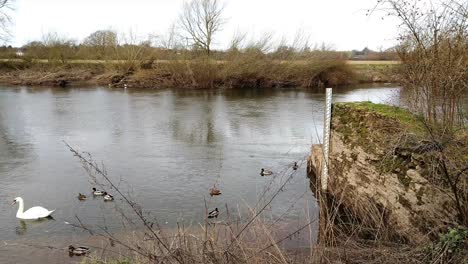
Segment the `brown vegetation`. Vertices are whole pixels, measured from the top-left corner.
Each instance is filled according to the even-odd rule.
[[[0,66],[1,76],[0,81],[4,83],[31,85],[48,85],[103,84],[112,87],[155,88],[220,88],[293,86],[298,87],[314,87],[333,86],[355,82],[384,82],[393,80],[379,68],[365,69],[347,65],[348,53],[332,51],[326,44],[310,46],[308,34],[299,29],[290,43],[284,38],[278,42],[274,41],[273,34],[267,33],[246,42],[246,33],[235,33],[228,50],[213,50],[211,46],[216,35],[226,21],[223,17],[223,4],[216,0],[193,0],[185,4],[179,19],[180,30],[173,24],[164,36],[151,36],[147,39],[141,39],[132,31],[122,34],[109,30],[99,30],[86,37],[82,43],[64,37],[52,32],[44,35],[41,41],[32,41],[18,50],[11,47],[0,48],[0,57],[9,61]]]
[[[270,182],[254,207],[248,207],[248,215],[238,213],[227,205],[220,209],[220,217],[215,219],[206,218],[204,222],[198,227],[189,227],[179,224],[175,230],[169,230],[160,226],[155,217],[144,210],[124,188],[121,183],[115,184],[102,164],[95,162],[90,154],[86,152],[80,152],[67,145],[75,157],[79,159],[94,184],[98,185],[101,190],[112,190],[116,197],[122,200],[122,207],[116,207],[125,227],[132,230],[130,235],[116,235],[109,232],[104,228],[96,228],[88,226],[77,217],[77,222],[74,226],[84,229],[94,236],[102,238],[101,247],[92,248],[103,252],[99,255],[91,255],[88,260],[92,263],[105,263],[105,256],[110,256],[112,263],[120,260],[124,263],[269,263],[300,263],[313,261],[316,255],[308,250],[285,250],[281,244],[301,232],[312,232],[309,226],[317,221],[315,219],[304,219],[304,223],[295,230],[290,230],[287,234],[279,235],[277,224],[285,214],[272,222],[262,214],[282,191],[296,174],[297,170],[293,170],[292,165],[278,173],[279,185],[274,187],[273,182],[276,177],[272,177]],[[205,203],[206,216],[208,216],[208,209]],[[302,165],[302,161],[298,161],[298,166]],[[292,201],[292,207],[297,201]]]
[[[413,112],[421,114],[430,125],[441,126],[443,131],[455,127],[462,127],[466,119],[464,115],[463,100],[468,88],[468,43],[467,39],[468,5],[467,1],[450,0],[433,3],[426,7],[422,2],[414,3],[404,0],[383,0],[377,5],[386,11],[388,15],[396,17],[401,21],[400,45],[396,49],[402,64],[401,71],[403,85],[410,96],[409,105]]]
[[[404,0],[385,0],[379,2],[378,6],[383,7],[387,14],[398,17],[402,24],[402,30],[397,51],[402,63],[401,71],[404,88],[409,96],[408,105],[411,112],[421,117],[425,133],[424,143],[412,147],[413,152],[430,156],[429,162],[432,167],[430,174],[433,182],[443,185],[449,189],[458,213],[458,221],[463,225],[468,225],[468,196],[465,183],[468,169],[466,155],[466,134],[465,97],[468,90],[468,55],[467,51],[468,45],[467,25],[468,19],[468,1],[449,0],[424,6],[420,3],[410,3]]]
[[[50,82],[44,82],[42,77],[47,76],[51,78],[55,76],[62,78],[70,85],[86,82],[90,84],[108,84],[113,87],[123,87],[126,83],[128,87],[139,88],[222,88],[293,86],[300,87],[316,87],[345,84],[353,82],[355,78],[352,67],[346,64],[346,60],[340,53],[315,51],[296,53],[292,53],[291,57],[280,60],[275,58],[276,54],[265,54],[261,50],[253,48],[247,48],[226,53],[223,60],[219,60],[191,51],[183,51],[166,54],[167,60],[157,59],[159,50],[146,46],[129,44],[115,50],[119,60],[97,61],[73,61],[65,50],[59,48],[62,42],[54,42],[53,46],[46,48],[42,46],[29,47],[36,55],[34,60],[28,57],[18,61],[7,61],[2,63],[1,68],[2,74],[0,82],[6,83],[32,85],[50,85]],[[48,61],[41,61],[40,57],[46,57]],[[110,79],[103,79],[103,73]],[[302,59],[297,61],[296,56]]]
[[[64,81],[66,85],[78,85],[82,84],[103,85],[114,87],[149,88],[230,88],[255,87],[322,87],[326,85],[337,85],[351,83],[354,79],[353,69],[343,60],[327,59],[313,60],[305,62],[283,61],[277,61],[267,58],[249,58],[246,54],[230,61],[219,62],[208,58],[201,58],[192,60],[150,61],[138,62],[130,57],[137,56],[139,51],[135,50],[128,53],[130,59],[123,61],[116,61],[105,63],[70,63],[51,66],[47,63],[2,62],[0,79],[1,83],[24,85],[51,85]]]
[[[333,110],[330,159],[328,160],[330,177],[327,192],[315,188],[320,205],[320,225],[319,244],[329,247],[331,251],[343,249],[355,244],[366,245],[377,252],[383,248],[395,252],[378,262],[394,263],[396,260],[413,263],[461,263],[468,258],[468,253],[464,247],[468,240],[468,232],[464,215],[467,202],[456,197],[467,197],[468,181],[460,175],[466,175],[466,168],[451,165],[446,172],[443,163],[454,165],[466,163],[466,158],[459,153],[467,153],[466,136],[463,132],[457,135],[458,141],[446,144],[443,156],[433,141],[428,140],[430,133],[422,120],[402,109],[388,106],[365,103],[334,104]],[[312,155],[309,163],[315,185],[320,187],[320,169],[323,159],[321,145],[315,145],[312,150]],[[452,179],[456,174],[458,178],[456,189],[452,187],[446,177]]]

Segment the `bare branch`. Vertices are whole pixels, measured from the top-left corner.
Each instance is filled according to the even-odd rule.
[[[184,3],[183,11],[179,19],[179,23],[187,38],[191,40],[191,44],[194,48],[203,50],[208,55],[210,54],[214,36],[217,33],[222,30],[225,20],[222,15],[224,8],[223,4],[221,4],[219,0],[191,0],[193,1]]]

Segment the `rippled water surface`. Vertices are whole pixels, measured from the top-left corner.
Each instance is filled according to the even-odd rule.
[[[62,246],[83,239],[84,233],[64,223],[77,223],[77,215],[83,222],[92,226],[107,226],[111,231],[120,232],[122,224],[116,206],[122,206],[120,199],[111,204],[91,198],[84,202],[77,201],[78,192],[90,195],[93,182],[81,165],[65,146],[63,140],[79,150],[91,153],[96,161],[104,163],[113,181],[132,196],[164,226],[174,227],[177,222],[194,225],[204,220],[205,198],[209,207],[230,208],[235,211],[254,205],[267,186],[277,187],[284,178],[279,174],[273,183],[273,177],[260,177],[259,170],[263,167],[279,172],[286,169],[294,161],[301,163],[309,152],[311,143],[316,142],[322,131],[324,93],[297,89],[254,89],[215,91],[128,91],[99,88],[80,88],[60,89],[1,87],[0,95],[0,244],[0,262],[33,262],[34,256],[49,262],[59,261],[53,254],[27,244]],[[293,178],[268,209],[271,220],[280,217],[285,225],[302,223],[307,210],[313,216],[317,214],[313,194],[310,190],[304,162]],[[399,102],[399,88],[390,84],[370,87],[347,87],[334,89],[334,101],[371,101],[385,103]],[[26,208],[37,205],[57,210],[54,214],[54,219],[37,222],[23,222],[15,218],[17,207],[9,205],[16,195],[24,198]],[[219,184],[223,195],[209,199],[208,188],[215,183]]]

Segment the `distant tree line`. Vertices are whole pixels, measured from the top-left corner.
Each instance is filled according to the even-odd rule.
[[[247,40],[247,34],[236,32],[226,50],[213,50],[213,43],[227,21],[223,16],[224,6],[220,0],[192,0],[184,4],[178,19],[169,28],[166,34],[148,36],[144,40],[131,31],[124,34],[111,30],[98,30],[92,33],[81,42],[65,37],[53,32],[44,34],[40,40],[32,41],[17,49],[10,47],[1,47],[0,52],[0,59],[20,58],[26,61],[43,60],[56,63],[65,63],[71,60],[121,60],[128,61],[132,64],[136,62],[175,59],[191,59],[203,57],[209,57],[216,60],[226,60],[241,53],[280,60],[305,60],[317,57],[317,53],[326,53],[330,56],[342,59],[352,57],[352,52],[335,52],[331,45],[323,44],[310,45],[310,37],[302,30],[298,30],[293,40],[289,43],[284,37],[279,41],[275,41],[272,33],[263,33],[260,38]],[[6,11],[10,0],[0,0],[0,27],[6,33],[7,26],[3,21],[9,21]],[[391,55],[387,52],[374,52],[366,59],[390,59]]]

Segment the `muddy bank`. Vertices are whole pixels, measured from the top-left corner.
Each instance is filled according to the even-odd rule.
[[[284,87],[302,87],[307,88],[342,85],[357,83],[394,82],[398,80],[397,75],[391,70],[396,66],[388,65],[348,65],[343,62],[312,62],[308,64],[290,63],[256,62],[252,65],[236,63],[217,64],[202,62],[175,62],[160,64],[142,65],[138,67],[125,67],[125,65],[89,64],[81,63],[52,65],[45,63],[27,63],[19,61],[13,62],[1,62],[0,67],[0,83],[10,85],[67,87],[68,86],[96,85],[107,86],[113,88],[146,88],[150,89],[173,88],[186,88],[190,89],[205,88]]]
[[[117,75],[115,71],[110,71],[103,65],[89,65],[85,64],[81,65],[70,65],[58,66],[43,64],[35,64],[19,62],[2,62],[0,65],[0,83],[10,85],[35,86],[44,86],[61,87],[87,85],[106,85],[111,80],[113,75]]]

